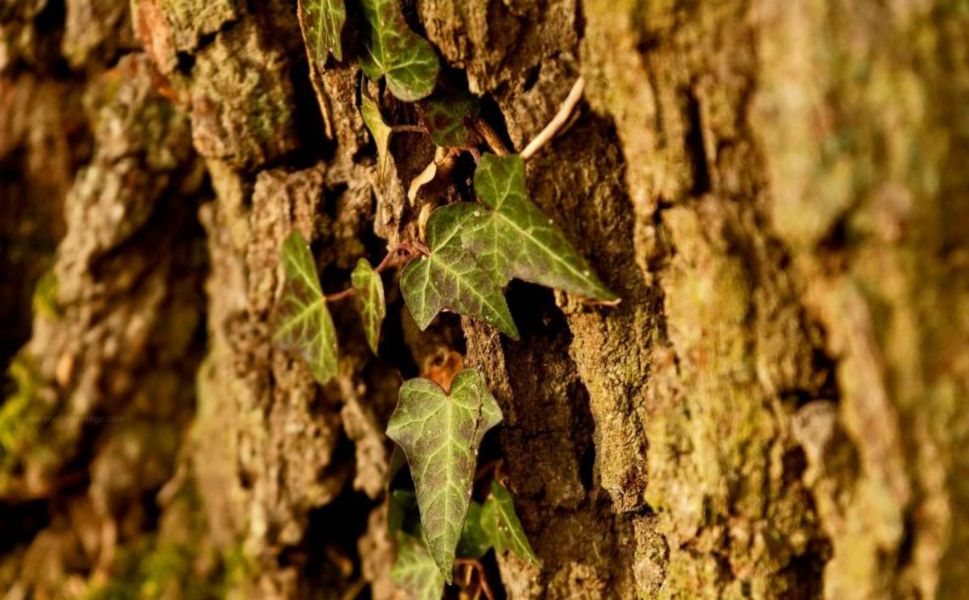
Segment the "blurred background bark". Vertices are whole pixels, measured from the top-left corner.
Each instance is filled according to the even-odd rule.
[[[520,150],[550,119],[579,75],[588,83],[576,120],[528,166],[531,196],[566,232],[623,300],[617,308],[591,308],[544,289],[513,283],[508,296],[523,339],[513,343],[481,324],[444,316],[427,333],[418,332],[389,281],[390,308],[379,359],[370,356],[350,306],[334,308],[341,340],[341,377],[325,388],[315,385],[306,367],[269,341],[280,242],[295,227],[312,239],[327,289],[342,289],[357,258],[375,260],[413,228],[422,207],[466,194],[465,173],[431,186],[412,204],[404,190],[434,154],[422,136],[395,136],[391,172],[378,175],[374,148],[357,110],[357,66],[330,64],[314,96],[293,0],[3,0],[0,11],[0,365],[7,374],[0,414],[0,590],[5,598],[394,598],[384,492],[391,452],[383,432],[400,383],[456,352],[485,372],[506,417],[485,445],[483,460],[501,460],[541,568],[502,556],[486,563],[494,588],[512,598],[959,598],[969,584],[969,7],[965,0],[472,0],[406,0],[407,19],[439,49],[450,78],[485,98],[485,117],[510,146]],[[410,109],[387,98],[389,113],[407,119]]]

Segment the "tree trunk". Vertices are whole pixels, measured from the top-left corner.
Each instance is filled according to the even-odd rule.
[[[319,387],[305,365],[270,339],[280,243],[295,228],[310,236],[327,292],[343,288],[358,257],[379,261],[388,247],[415,234],[422,209],[466,194],[470,162],[408,202],[407,187],[434,155],[423,135],[394,135],[389,173],[377,172],[376,151],[358,112],[358,68],[351,59],[311,74],[293,0],[23,0],[0,5],[0,263],[2,270],[0,366],[10,366],[0,418],[0,586],[5,598],[302,598],[402,597],[389,577],[395,550],[387,533],[385,492],[393,447],[383,433],[400,384],[456,352],[485,374],[506,418],[482,449],[482,461],[500,460],[540,568],[501,554],[484,562],[493,589],[510,598],[959,598],[969,586],[969,115],[969,7],[964,0],[668,0],[406,0],[408,22],[436,47],[450,77],[484,99],[484,117],[509,147],[520,150],[551,120],[578,76],[586,81],[584,101],[564,131],[527,165],[530,195],[623,299],[617,307],[590,306],[559,292],[513,282],[507,298],[522,334],[518,343],[475,321],[446,315],[420,333],[392,284],[380,358],[371,357],[350,303],[333,305],[341,346],[340,377]],[[391,101],[389,111],[406,119],[411,108]]]

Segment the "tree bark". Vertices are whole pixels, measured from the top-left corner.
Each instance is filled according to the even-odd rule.
[[[0,587],[6,599],[78,597],[206,598],[403,597],[389,578],[395,550],[386,528],[386,487],[393,449],[383,433],[401,382],[455,356],[484,372],[506,418],[482,449],[482,461],[500,460],[540,567],[504,555],[485,561],[492,587],[509,598],[959,598],[969,584],[969,160],[969,9],[963,0],[724,0],[720,2],[612,0],[405,0],[408,21],[437,48],[448,78],[484,98],[483,118],[518,152],[552,119],[578,76],[586,80],[584,100],[566,129],[528,164],[529,194],[623,299],[617,307],[590,306],[560,292],[514,282],[507,295],[522,336],[513,342],[484,324],[451,315],[418,332],[392,283],[380,357],[371,356],[350,303],[333,305],[341,345],[340,376],[326,387],[315,384],[307,367],[270,340],[281,241],[295,228],[311,241],[328,293],[345,287],[358,257],[378,262],[389,247],[414,236],[423,210],[467,195],[468,163],[409,202],[406,189],[435,153],[421,135],[394,135],[389,170],[383,173],[358,108],[359,70],[352,60],[309,69],[293,2],[205,0],[25,0],[0,6],[0,323],[0,366],[10,366],[0,418]],[[413,110],[385,95],[388,113],[406,121]],[[346,39],[352,44],[356,2],[350,2]]]

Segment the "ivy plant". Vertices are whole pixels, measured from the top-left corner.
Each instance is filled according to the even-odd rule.
[[[379,273],[377,273],[366,259],[360,258],[351,275],[352,288],[357,291],[355,297],[357,309],[362,321],[368,344],[373,352],[377,354],[381,326],[386,314],[386,309],[383,283]]]
[[[518,332],[495,274],[486,270],[461,242],[462,231],[477,209],[468,203],[440,208],[432,213],[426,228],[426,242],[429,253],[404,267],[400,280],[403,297],[416,323],[421,330],[426,329],[436,315],[444,309],[480,319],[496,327],[514,339],[518,339]]]
[[[399,99],[405,101],[416,101],[430,95],[436,84],[440,64],[436,54],[429,42],[410,30],[405,20],[398,0],[361,0],[364,14],[369,27],[364,43],[364,49],[360,57],[360,65],[367,77],[375,81],[385,76],[389,90]]]
[[[487,596],[492,597],[481,562],[487,553],[493,550],[498,554],[511,553],[523,561],[536,566],[540,564],[527,538],[515,511],[511,495],[496,475],[492,481],[489,496],[482,502],[470,500],[457,545],[454,562],[471,568],[471,574],[477,574],[477,581],[468,581]],[[391,574],[395,583],[411,594],[412,598],[435,600],[441,597],[446,580],[427,545],[423,527],[419,522],[415,525],[411,515],[416,512],[417,499],[413,493],[400,489],[392,491],[388,519],[390,535],[397,541],[399,551],[397,560]],[[469,593],[474,598],[478,593]]]
[[[391,577],[396,584],[410,593],[413,600],[439,600],[443,593],[446,581],[444,576],[435,562],[423,540],[419,535],[407,534],[400,536],[397,558],[391,570]]]
[[[497,478],[492,481],[491,488],[491,495],[481,509],[480,520],[481,533],[478,538],[487,540],[495,548],[496,552],[501,553],[508,551],[534,565],[539,562],[525,535],[524,530],[514,508],[514,502],[510,492]]]
[[[617,298],[599,279],[585,260],[573,247],[559,228],[528,198],[525,180],[525,164],[521,157],[516,155],[501,157],[491,154],[484,154],[474,175],[474,191],[484,207],[472,211],[472,216],[462,233],[462,242],[493,275],[499,281],[503,283],[515,278],[563,290],[594,299],[610,301]]]
[[[485,434],[502,419],[500,408],[488,389],[483,377],[477,370],[464,370],[455,377],[449,394],[435,382],[420,378],[406,381],[400,389],[398,405],[388,424],[387,435],[401,446],[411,467],[425,538],[431,553],[447,582],[451,581],[453,559],[469,504],[478,448]]]
[[[583,93],[580,78],[559,114],[519,155],[510,154],[482,115],[480,98],[438,82],[441,63],[432,45],[409,27],[398,0],[358,0],[363,19],[356,46],[344,48],[341,39],[347,19],[345,0],[300,0],[298,14],[313,69],[323,71],[330,56],[341,62],[345,53],[356,58],[365,77],[360,86],[360,112],[376,146],[378,182],[391,172],[390,139],[398,131],[422,134],[437,148],[434,161],[410,184],[412,201],[423,184],[452,172],[446,163],[464,152],[473,156],[476,166],[468,193],[474,200],[441,206],[431,211],[419,234],[392,249],[376,267],[362,257],[349,275],[350,288],[325,296],[310,246],[297,230],[282,242],[280,260],[284,284],[276,307],[274,340],[283,347],[297,349],[319,384],[326,384],[338,374],[338,341],[328,304],[352,297],[367,344],[376,355],[387,308],[382,272],[401,267],[399,282],[402,299],[419,330],[428,328],[440,312],[449,311],[485,322],[516,341],[520,334],[503,293],[512,278],[559,289],[592,302],[611,303],[619,301],[563,232],[528,196],[525,161],[556,134]],[[395,582],[418,599],[436,600],[453,580],[456,566],[469,567],[477,574],[478,590],[492,597],[480,561],[488,552],[511,553],[532,564],[539,563],[515,511],[513,497],[496,471],[488,487],[475,486],[478,452],[485,435],[501,421],[501,411],[481,371],[464,368],[448,382],[427,371],[435,380],[418,377],[404,382],[386,432],[405,455],[414,489],[388,489],[388,523],[399,553],[391,574]],[[415,111],[387,110],[387,114],[416,114],[418,123],[388,123],[381,101],[415,103]]]
[[[468,93],[443,93],[434,96],[418,104],[421,119],[428,131],[431,141],[439,147],[466,147],[474,140],[472,125],[478,118],[481,108],[479,99]]]
[[[299,18],[311,59],[319,70],[323,68],[330,54],[339,62],[343,59],[341,36],[346,19],[346,9],[344,0],[299,0]]]
[[[294,231],[282,244],[281,259],[284,275],[283,293],[276,308],[276,323],[275,340],[283,345],[293,347],[300,352],[318,382],[325,383],[337,374],[337,340],[336,331],[317,274],[314,258],[305,240],[299,231]]]

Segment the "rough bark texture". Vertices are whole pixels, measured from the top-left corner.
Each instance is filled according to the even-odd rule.
[[[451,351],[484,370],[506,419],[485,445],[485,459],[501,459],[540,569],[502,555],[486,565],[499,592],[513,598],[961,598],[969,585],[969,209],[969,5],[963,0],[472,0],[407,0],[404,11],[447,63],[447,76],[486,98],[485,116],[510,146],[520,150],[552,117],[577,76],[588,82],[579,115],[527,168],[531,197],[564,229],[623,303],[597,308],[533,286],[513,283],[508,298],[523,338],[513,343],[482,324],[447,316],[419,333],[392,285],[380,359],[371,357],[350,304],[334,306],[342,353],[339,380],[320,388],[300,361],[270,343],[280,242],[295,227],[313,244],[327,291],[343,288],[358,257],[379,261],[387,247],[415,233],[421,208],[467,194],[465,166],[409,203],[404,190],[434,154],[422,136],[395,135],[390,173],[377,174],[375,151],[357,110],[358,67],[332,63],[312,85],[294,0],[25,0],[0,4],[0,366],[10,366],[0,418],[0,587],[6,599],[75,597],[246,598],[399,596],[388,576],[395,550],[386,533],[385,488],[392,450],[383,432],[400,384]],[[406,118],[411,110],[385,96],[391,113]]]

